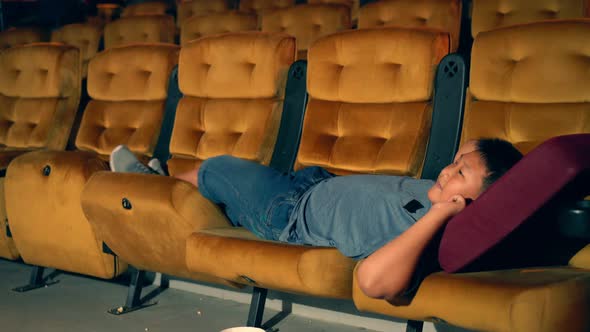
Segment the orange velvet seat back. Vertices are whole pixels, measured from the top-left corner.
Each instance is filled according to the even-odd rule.
[[[133,16],[121,18],[106,25],[104,31],[104,45],[105,49],[117,46],[125,45],[133,43],[174,43],[175,29],[173,17],[166,15],[161,15],[147,16]]]
[[[167,162],[171,175],[197,169],[204,159],[219,155],[227,154],[265,164],[269,163],[275,143],[282,111],[283,97],[288,68],[294,60],[295,52],[295,39],[285,34],[274,34],[258,32],[238,32],[204,37],[188,44],[182,48],[179,63],[179,85],[183,96],[178,105],[170,146],[171,159]]]
[[[76,147],[81,150],[92,151],[106,158],[116,145],[125,144],[133,151],[141,155],[152,156],[158,138],[167,96],[169,77],[178,60],[178,46],[166,44],[139,44],[122,47],[112,48],[100,53],[90,61],[88,73],[88,94],[92,99],[87,105],[76,140]]]
[[[312,4],[332,4],[345,5],[345,6],[349,7],[352,20],[356,20],[358,17],[360,6],[360,0],[308,0],[307,3]]]
[[[153,15],[165,15],[168,8],[168,3],[161,1],[151,1],[149,2],[145,2],[134,4],[129,5],[124,8],[121,14],[122,17],[132,16]]]
[[[43,41],[43,34],[41,30],[34,28],[12,28],[7,30],[0,32],[0,50],[15,46],[22,45],[30,43],[41,42]]]
[[[256,13],[260,15],[275,9],[291,7],[295,5],[295,0],[240,0],[239,3],[239,10],[245,12],[249,12]]]
[[[558,21],[560,20],[519,25],[481,33],[476,38],[472,52],[471,76],[470,89],[467,97],[462,137],[463,141],[479,137],[499,137],[511,142],[525,154],[542,142],[554,136],[578,133],[590,133],[590,51],[590,20]]]
[[[451,49],[456,50],[459,43],[459,39],[461,20],[461,0],[384,0],[371,3],[364,6],[360,9],[358,25],[358,29],[389,26],[396,26],[414,28],[421,27],[437,29],[447,32],[451,35],[452,45]]]
[[[473,0],[472,7],[472,35],[475,37],[478,33],[510,25],[539,21],[559,19],[576,19],[590,16],[590,1],[586,0],[533,0]]]
[[[40,43],[10,48],[0,53],[0,147],[0,152],[12,149],[35,149],[44,148],[60,150],[65,148],[77,109],[81,92],[80,57],[78,49],[72,46]]]
[[[257,30],[258,23],[258,19],[256,14],[236,12],[226,12],[224,13],[215,13],[202,16],[196,16],[186,20],[182,27],[180,41],[183,46],[190,41],[197,39],[203,36],[221,33],[245,31],[253,31]]]
[[[289,34],[296,37],[298,52],[298,58],[302,59],[306,58],[308,48],[314,41],[320,37],[351,28],[350,8],[342,5],[335,5],[317,4],[315,5],[300,5],[288,8],[274,10],[262,16],[262,31],[269,32],[281,32]]]
[[[58,42],[74,46],[79,49],[82,62],[82,76],[84,79],[87,75],[87,69],[89,60],[93,58],[97,54],[102,33],[101,29],[97,26],[93,24],[70,24],[53,31],[51,37],[51,42]]]
[[[226,12],[230,9],[227,0],[208,0],[204,1],[196,0],[191,1],[184,1],[178,5],[177,14],[177,26],[182,27],[185,22],[190,18],[196,16],[203,16],[211,14]]]
[[[433,81],[437,65],[449,51],[449,34],[435,31],[385,28],[381,29],[365,29],[334,34],[320,39],[313,44],[309,52],[307,86],[309,97],[301,141],[296,162],[296,169],[314,165],[325,167],[336,174],[359,173],[380,173],[419,176],[429,135],[432,107]]]

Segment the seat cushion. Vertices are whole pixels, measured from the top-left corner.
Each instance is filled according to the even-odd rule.
[[[334,248],[314,247],[294,245],[278,242],[261,240],[245,229],[237,227],[226,227],[205,230],[194,233],[188,238],[186,245],[186,258],[187,268],[191,271],[219,277],[237,283],[290,292],[333,298],[351,298],[352,272],[354,265],[354,261],[344,256]]]
[[[423,0],[419,1],[413,0],[386,0],[373,2],[361,7],[359,15],[358,28],[362,29],[376,27],[394,26],[414,28],[427,27],[441,30],[449,33],[451,37],[451,48],[454,52],[458,47],[461,22],[461,1],[457,0]]]
[[[472,34],[475,38],[480,32],[488,31],[506,26],[530,22],[549,20],[581,18],[587,15],[590,16],[590,12],[586,12],[590,7],[587,0],[569,0],[565,1],[539,0],[535,1],[523,0],[474,0],[472,7]]]
[[[437,322],[443,322],[464,328],[480,331],[541,332],[570,331],[588,331],[590,327],[590,301],[590,271],[564,267],[551,267],[483,272],[460,274],[450,274],[439,272],[431,275],[424,280],[412,302],[406,306],[394,306],[383,300],[373,299],[363,294],[355,280],[353,296],[356,307],[360,310],[382,314],[399,318]]]

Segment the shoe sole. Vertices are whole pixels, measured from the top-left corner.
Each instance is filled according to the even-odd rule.
[[[124,148],[124,146],[122,145],[118,145],[111,153],[111,155],[115,154],[118,151]],[[111,171],[115,171],[115,169],[113,163],[113,159],[111,158],[109,158],[109,166]]]

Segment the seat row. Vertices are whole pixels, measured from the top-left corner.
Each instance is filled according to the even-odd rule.
[[[319,4],[299,5],[260,14],[260,23],[256,15],[245,11],[225,11],[218,12],[208,7],[217,8],[213,2],[192,1],[184,4],[200,8],[192,18],[187,18],[183,23],[180,36],[180,44],[184,45],[190,41],[206,35],[218,33],[257,30],[268,32],[286,32],[296,37],[299,51],[298,58],[304,59],[311,43],[319,37],[347,29],[352,27],[350,14],[347,6]],[[462,8],[460,0],[430,0],[418,2],[412,1],[384,0],[368,4],[362,7],[359,15],[358,28],[366,28],[387,26],[424,27],[436,29],[450,33],[452,42],[452,50],[457,50],[462,42],[461,50],[467,58],[471,42],[468,35],[461,37],[462,12],[466,12]],[[474,1],[473,5],[471,30],[474,36],[481,32],[507,25],[547,19],[578,18],[588,16],[588,6],[585,1],[570,0],[562,4],[561,8],[548,8],[544,3],[515,0],[509,5],[499,1]],[[108,24],[104,31],[104,48],[136,42],[158,42],[175,43],[175,29],[172,16],[163,15],[138,15],[148,13],[159,13],[149,10],[154,3],[137,4],[146,10],[125,12],[123,18]],[[51,40],[69,43],[80,47],[85,60],[91,58],[98,51],[101,30],[93,25],[80,25],[76,24],[64,27],[54,33]],[[0,43],[6,47],[12,45],[43,40],[41,32],[34,29],[16,29],[3,32],[0,36]],[[164,3],[155,3],[164,7]]]
[[[483,136],[508,139],[525,153],[549,137],[590,131],[586,89],[588,80],[586,42],[590,34],[588,20],[554,21],[505,28],[479,34],[474,43],[468,94],[465,64],[459,55],[450,54],[450,36],[442,32],[420,29],[383,28],[345,31],[321,38],[309,49],[308,62],[295,60],[296,48],[293,36],[258,32],[229,33],[202,38],[181,48],[171,45],[138,45],[107,49],[89,62],[88,93],[91,97],[75,140],[78,151],[59,152],[72,118],[79,89],[77,50],[69,46],[31,45],[9,49],[0,54],[3,74],[0,89],[7,107],[3,107],[3,153],[8,169],[3,179],[7,217],[6,232],[0,235],[0,254],[6,258],[22,258],[26,263],[104,278],[119,276],[129,264],[142,271],[155,271],[174,276],[238,287],[253,286],[254,304],[247,324],[260,327],[266,289],[332,298],[353,299],[359,308],[412,320],[443,320],[472,329],[527,331],[532,326],[531,315],[541,310],[542,301],[529,301],[518,307],[524,314],[514,315],[500,307],[521,296],[510,282],[527,280],[517,286],[535,298],[548,294],[579,299],[545,315],[537,331],[550,331],[557,324],[575,320],[582,331],[590,326],[585,314],[590,294],[579,287],[590,283],[590,273],[575,268],[588,268],[588,247],[579,252],[569,267],[562,267],[558,279],[546,270],[519,276],[498,270],[491,279],[477,274],[455,275],[440,273],[426,279],[411,305],[397,308],[379,300],[369,300],[353,287],[354,262],[333,248],[299,246],[260,240],[244,229],[232,227],[220,209],[202,197],[192,185],[170,177],[111,173],[105,160],[114,146],[125,143],[144,160],[154,155],[166,160],[171,175],[197,169],[209,157],[228,154],[266,164],[284,171],[317,165],[339,174],[374,173],[433,178],[453,157],[459,142]],[[140,308],[136,279],[131,286],[129,300],[117,313]],[[42,286],[42,269],[35,269],[27,289]],[[476,301],[486,310],[471,315]],[[475,301],[460,301],[469,294],[480,294]],[[441,292],[452,289],[445,298],[432,302]]]

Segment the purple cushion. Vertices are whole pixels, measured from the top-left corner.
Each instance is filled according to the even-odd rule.
[[[545,142],[529,153],[509,171],[491,186],[477,199],[449,222],[444,231],[439,249],[439,263],[446,272],[459,272],[491,249],[507,237],[583,172],[590,170],[590,133],[555,137]]]

